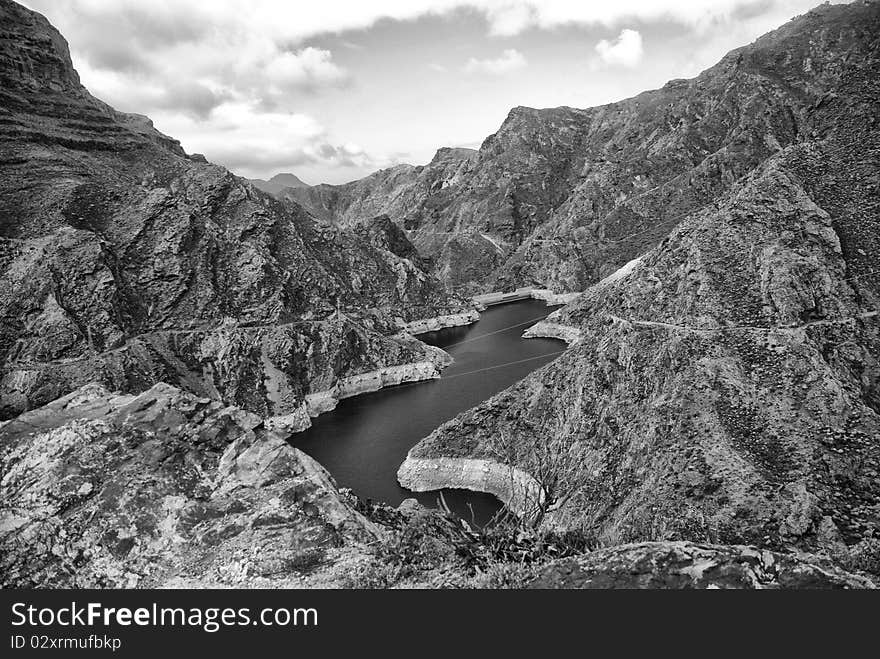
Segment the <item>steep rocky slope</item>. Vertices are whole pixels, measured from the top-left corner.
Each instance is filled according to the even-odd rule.
[[[412,450],[400,473],[401,483],[410,488],[437,487],[448,476],[461,485],[466,460],[484,460],[499,490],[525,513],[543,517],[543,525],[581,529],[604,543],[673,539],[820,549],[843,554],[875,548],[880,528],[880,139],[875,122],[880,113],[880,4],[824,7],[759,41],[761,57],[778,64],[776,79],[790,84],[802,71],[813,72],[820,82],[834,79],[834,90],[813,102],[795,142],[777,150],[713,202],[683,219],[657,246],[591,288],[531,332],[567,336],[572,344],[564,355],[501,394],[443,426]],[[744,61],[757,56],[754,47],[740,52]],[[816,99],[811,89],[800,89],[802,99]]]
[[[347,226],[361,222],[363,217],[386,215],[407,231],[408,236],[433,268],[433,272],[449,285],[467,290],[480,290],[467,284],[479,281],[504,261],[505,248],[489,232],[492,218],[498,215],[499,195],[495,172],[489,175],[491,179],[470,192],[466,200],[462,188],[470,178],[480,152],[462,148],[440,148],[429,164],[419,167],[403,164],[377,172],[363,179],[339,186],[323,184],[306,189],[287,189],[278,194],[280,198],[300,203],[325,222]],[[479,225],[447,219],[449,204],[465,204],[472,218],[483,217],[488,219]]]
[[[39,15],[6,0],[0,3],[0,292],[0,415],[6,417],[49,401],[87,382],[99,381],[118,391],[142,391],[159,380],[266,415],[301,411],[305,396],[332,390],[340,379],[404,364],[418,364],[424,377],[442,357],[417,342],[394,337],[406,322],[467,310],[460,300],[452,297],[411,258],[415,253],[399,230],[380,220],[356,231],[320,227],[301,206],[274,200],[222,168],[185,154],[176,142],[156,131],[145,117],[120,114],[88,94],[72,67],[65,40]]]
[[[435,261],[436,272],[452,286],[474,289],[497,289],[527,284],[559,291],[580,291],[658,243],[686,216],[721,199],[738,179],[787,146],[811,141],[834,121],[837,90],[848,77],[871,66],[876,35],[876,5],[859,2],[853,5],[822,6],[723,58],[719,63],[692,80],[677,80],[633,98],[590,109],[559,108],[542,110],[515,107],[497,132],[486,139],[477,153],[441,150],[432,162],[422,167],[400,166],[342,186],[316,186],[300,200],[345,224],[383,212],[409,230],[416,246]]]

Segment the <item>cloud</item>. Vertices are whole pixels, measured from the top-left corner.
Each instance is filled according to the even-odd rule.
[[[249,175],[271,176],[273,164],[292,170],[295,163],[325,163],[327,168],[374,167],[393,163],[393,156],[369,153],[344,138],[332,135],[304,109],[316,114],[345,101],[340,91],[357,82],[357,68],[371,53],[358,51],[370,37],[352,31],[368,29],[381,21],[412,21],[427,17],[476,16],[489,36],[506,38],[532,30],[549,30],[566,26],[602,26],[614,34],[622,28],[654,21],[669,21],[692,27],[713,44],[737,40],[736,46],[804,9],[804,0],[617,0],[613,2],[554,0],[324,0],[319,3],[262,0],[18,0],[45,15],[66,36],[83,83],[95,94],[121,110],[149,114],[161,130],[182,140],[185,147]],[[500,75],[527,65],[524,55],[510,48],[494,58],[468,60],[462,67],[473,74]],[[597,62],[631,66],[636,52],[624,33],[598,50]],[[745,32],[733,34],[744,18],[751,22]],[[328,124],[341,125],[338,117],[329,112]],[[689,60],[712,60],[713,53]],[[388,144],[389,151],[401,148],[402,144]],[[462,69],[446,63],[451,73]]]
[[[181,111],[204,113],[209,104],[206,90],[217,99],[231,97],[243,100],[257,100],[266,108],[295,104],[299,94],[332,93],[354,79],[328,52],[309,41],[331,34],[345,34],[339,48],[350,53],[359,45],[349,37],[351,31],[367,29],[383,20],[409,21],[428,16],[449,16],[466,9],[483,17],[488,34],[508,37],[532,29],[551,29],[570,25],[614,27],[655,20],[672,21],[705,30],[744,15],[769,13],[803,4],[804,0],[619,0],[613,2],[554,0],[325,0],[317,4],[283,0],[111,0],[21,0],[30,7],[45,13],[70,41],[76,66],[91,73],[82,75],[83,81],[98,97],[109,93],[100,83],[113,73],[124,76],[130,89],[160,84],[164,79],[201,87],[200,103],[181,95]],[[477,59],[468,64],[475,71],[498,72],[522,65],[516,54],[484,66]],[[150,112],[152,107],[133,107],[129,104],[125,109]],[[162,108],[173,102],[173,96],[160,100]]]
[[[128,110],[143,112],[172,108],[205,119],[222,101],[235,100],[269,108],[295,103],[302,94],[313,94],[346,86],[351,80],[351,74],[334,61],[331,51],[304,43],[305,32],[279,27],[279,22],[297,22],[297,17],[287,15],[290,6],[271,2],[254,3],[253,7],[236,0],[217,0],[210,2],[172,2],[168,0],[70,0],[63,3],[32,0],[28,5],[45,12],[70,42],[73,58],[84,84],[96,95]],[[273,8],[278,9],[277,15],[270,15]]]
[[[195,117],[160,111],[154,115],[155,124],[161,131],[174,135],[190,135],[182,144],[188,151],[202,153],[211,161],[223,165],[244,176],[257,177],[280,171],[290,171],[306,165],[320,164],[326,168],[375,168],[387,165],[394,157],[374,156],[355,143],[334,143],[321,123],[308,114],[291,112],[261,110],[245,103],[225,102],[215,109],[209,122],[201,122]]]
[[[206,120],[215,108],[226,101],[237,101],[268,109],[297,104],[303,94],[315,94],[326,90],[342,88],[349,84],[352,78],[348,71],[335,63],[329,50],[309,46],[296,50],[284,50],[280,47],[253,48],[247,53],[240,49],[241,56],[231,61],[219,57],[212,63],[211,52],[200,52],[196,45],[190,43],[172,59],[143,61],[133,52],[117,58],[106,57],[107,49],[102,49],[98,58],[92,50],[76,64],[82,80],[92,93],[120,109],[149,113],[158,110],[177,110]]]
[[[641,34],[637,30],[625,29],[620,32],[617,38],[612,41],[602,40],[596,44],[595,49],[602,61],[610,65],[617,65],[627,67],[634,67],[641,61],[643,54],[643,47]]]
[[[486,17],[490,27],[490,34],[497,36],[514,36],[528,28],[534,26],[540,22],[539,9],[526,3],[512,2],[494,7],[490,6],[485,9]]]
[[[432,15],[446,15],[465,9],[482,14],[491,34],[511,36],[531,28],[548,29],[568,25],[592,25],[615,26],[627,21],[670,20],[684,25],[698,26],[748,11],[763,11],[768,6],[795,5],[794,0],[618,0],[612,2],[557,0],[406,0],[323,0],[319,3],[295,3],[287,0],[191,0],[187,2],[161,0],[23,0],[24,4],[43,12],[54,20],[63,19],[65,33],[86,34],[133,45],[150,44],[155,47],[195,40],[235,40],[236,35],[246,34],[276,42],[301,42],[318,35],[365,29],[384,19],[404,21]]]
[[[470,58],[466,63],[463,68],[466,73],[479,73],[493,75],[503,75],[525,67],[527,63],[526,59],[521,53],[514,49],[505,49],[500,57],[493,59],[482,59]]]
[[[296,52],[282,52],[268,61],[263,70],[271,91],[276,95],[283,95],[285,89],[305,89],[314,90],[319,88],[344,86],[350,79],[349,74],[332,61],[332,53],[328,50],[311,47],[307,47]]]
[[[234,96],[228,91],[211,87],[199,81],[188,82],[176,79],[166,80],[154,80],[140,76],[130,76],[124,71],[114,71],[102,69],[92,69],[89,65],[85,64],[79,67],[79,72],[82,78],[89,81],[89,86],[99,98],[119,109],[141,113],[153,114],[158,111],[172,111],[200,120],[207,120],[215,109],[224,103],[234,100]]]
[[[670,21],[696,29],[702,30],[746,12],[765,12],[769,6],[802,7],[804,3],[796,0],[650,0],[615,0],[611,3],[594,0],[466,0],[449,3],[439,0],[435,2],[430,0],[419,4],[431,5],[438,13],[442,6],[452,4],[469,8],[485,15],[490,35],[510,37],[531,29],[551,29],[571,25],[615,27],[632,22]]]

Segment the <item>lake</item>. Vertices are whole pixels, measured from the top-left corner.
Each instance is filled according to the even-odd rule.
[[[404,384],[340,401],[335,410],[313,419],[313,427],[292,437],[293,444],[316,459],[331,473],[340,486],[351,488],[359,497],[396,506],[406,498],[416,498],[424,505],[437,506],[437,492],[413,493],[397,484],[396,472],[411,448],[445,421],[491,397],[555,358],[566,346],[564,342],[551,339],[521,339],[521,333],[556,309],[534,299],[489,307],[474,324],[418,335],[421,340],[445,350],[456,360],[443,371],[440,379]],[[459,490],[443,490],[448,506],[467,520],[483,525],[501,508],[500,502],[491,495]]]

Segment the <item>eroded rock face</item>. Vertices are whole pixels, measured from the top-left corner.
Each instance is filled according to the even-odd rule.
[[[273,399],[290,395],[300,404],[304,395],[329,388],[335,378],[426,359],[425,347],[392,338],[406,322],[470,311],[461,299],[447,295],[437,280],[426,274],[417,252],[400,229],[381,217],[350,231],[318,225],[300,205],[278,202],[222,168],[185,155],[176,142],[154,130],[146,118],[120,114],[91,96],[79,83],[63,39],[41,16],[6,0],[0,1],[0,81],[0,317],[0,419],[40,405],[91,381],[101,381],[114,390],[141,391],[161,380],[201,395],[214,397],[262,414],[285,414],[291,406]]]
[[[849,69],[844,61],[823,64],[821,81],[839,75],[837,88],[807,113],[823,123],[762,163],[709,206],[685,218],[661,243],[548,318],[544,330],[577,338],[566,353],[506,391],[443,426],[412,450],[411,457],[484,459],[512,465],[533,475],[553,463],[559,502],[549,512],[545,524],[582,529],[609,544],[656,539],[678,539],[840,551],[859,546],[880,532],[880,286],[877,199],[880,157],[880,138],[871,121],[880,113],[877,41],[860,41],[860,69]],[[790,76],[798,56],[825,50],[833,34],[858,33],[877,23],[880,4],[824,8],[757,42],[762,59],[779,63],[782,76]],[[798,35],[805,51],[774,50],[785,35]]]
[[[576,558],[559,560],[541,569],[538,575],[527,587],[533,588],[600,589],[615,588],[638,589],[776,589],[781,588],[828,589],[875,588],[869,579],[848,573],[822,559],[807,555],[781,554],[752,547],[704,545],[683,542],[630,544],[595,551]]]
[[[841,106],[855,99],[843,90],[859,72],[876,71],[874,39],[878,26],[876,3],[856,3],[849,5],[822,6],[724,57],[719,63],[692,80],[673,80],[663,87],[623,101],[589,109],[561,108],[546,109],[514,108],[497,132],[486,139],[477,153],[443,150],[425,167],[399,166],[342,186],[317,186],[297,196],[303,203],[342,223],[358,222],[368,208],[369,215],[384,213],[409,230],[416,247],[435,260],[435,272],[452,286],[490,291],[532,284],[560,291],[580,291],[662,241],[688,215],[708,207],[728,193],[736,181],[786,146],[804,143],[832,128]]]
[[[326,552],[376,539],[380,531],[343,501],[328,473],[309,457],[288,445],[284,436],[267,430],[257,415],[183,392],[167,384],[158,384],[138,395],[115,395],[98,385],[87,385],[50,404],[0,426],[0,462],[3,474],[0,519],[0,569],[4,587],[146,587],[185,582],[237,585],[271,584],[272,580],[304,574],[323,562]]]

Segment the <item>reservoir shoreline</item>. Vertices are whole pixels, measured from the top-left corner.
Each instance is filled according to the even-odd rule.
[[[452,363],[452,357],[442,349],[436,348],[433,359],[388,366],[370,371],[341,378],[330,388],[307,394],[303,402],[297,409],[285,414],[268,417],[265,421],[269,427],[293,433],[303,432],[311,427],[313,418],[335,410],[340,400],[373,392],[388,387],[440,378],[442,370]],[[495,292],[471,298],[483,312],[489,306],[495,307],[531,299],[543,301],[549,307],[565,305],[580,293],[557,294],[545,289],[522,288],[511,293]],[[470,325],[481,320],[480,311],[472,310],[463,313],[446,315],[410,321],[401,329],[400,336],[417,341],[419,335],[434,333],[445,329]],[[572,346],[579,338],[578,329],[554,323],[548,323],[545,318],[522,334],[523,338],[545,338],[560,339]],[[265,365],[271,368],[271,362],[264,356]]]
[[[436,491],[414,492],[401,487],[397,480],[397,473],[412,447],[446,421],[504,389],[557,356],[561,343],[552,339],[523,340],[523,331],[555,310],[542,301],[528,299],[486,308],[476,323],[447,327],[420,335],[419,339],[445,352],[453,361],[436,376],[423,380],[401,381],[401,386],[384,386],[367,393],[353,393],[351,398],[337,398],[334,410],[311,419],[311,427],[293,435],[289,441],[324,465],[342,487],[349,487],[361,498],[397,505],[406,498],[415,498],[425,505],[434,506],[439,495]],[[443,493],[451,508],[469,520],[472,509],[475,523],[486,522],[501,506],[496,495],[509,499],[504,492],[466,491],[457,489]],[[315,399],[313,412],[323,407]]]

